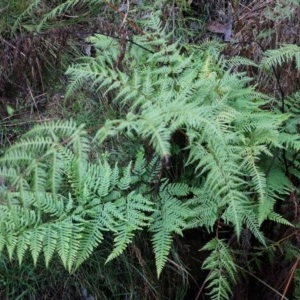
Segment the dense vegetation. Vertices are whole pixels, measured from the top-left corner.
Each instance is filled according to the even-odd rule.
[[[258,299],[296,299],[300,298],[299,245],[299,130],[300,96],[298,80],[300,69],[299,25],[300,3],[294,0],[270,1],[172,1],[84,1],[4,0],[0,5],[0,56],[1,60],[0,89],[1,138],[0,165],[0,299]]]

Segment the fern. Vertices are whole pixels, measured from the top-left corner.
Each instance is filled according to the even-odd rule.
[[[187,227],[187,217],[191,215],[191,209],[187,205],[187,204],[179,200],[178,197],[187,195],[189,191],[188,185],[180,184],[168,184],[166,183],[161,186],[158,200],[157,198],[158,206],[157,211],[153,213],[152,217],[153,219],[153,223],[150,227],[150,231],[153,232],[153,236],[152,241],[155,255],[158,278],[159,277],[167,260],[167,257],[170,251],[172,242],[172,235],[175,233],[182,235],[182,231]]]
[[[3,199],[0,210],[2,215],[0,223],[2,242],[11,257],[16,249],[19,262],[21,263],[26,251],[30,251],[35,264],[41,252],[43,252],[46,264],[48,265],[54,253],[58,253],[64,266],[69,270],[79,266],[103,240],[103,231],[110,231],[114,233],[116,245],[108,261],[121,254],[132,239],[135,231],[150,225],[150,214],[153,210],[153,202],[144,188],[145,196],[131,191],[132,164],[130,162],[121,173],[118,166],[111,168],[107,161],[100,161],[96,163],[89,162],[89,154],[91,146],[91,140],[81,126],[77,127],[75,123],[71,121],[46,124],[35,127],[22,138],[20,142],[11,147],[1,159],[1,174],[8,188],[2,191]],[[140,176],[147,176],[147,169],[139,170]],[[144,157],[140,155],[136,164],[143,164]],[[27,152],[31,154],[30,159],[25,156]]]
[[[114,235],[114,247],[106,262],[108,262],[120,255],[132,241],[137,231],[147,227],[153,234],[153,247],[156,254],[157,269],[159,275],[165,263],[171,247],[173,233],[181,234],[190,213],[189,207],[176,198],[186,197],[190,190],[186,184],[164,184],[157,196],[153,197],[151,185],[157,178],[160,171],[158,159],[154,158],[147,164],[142,152],[138,153],[134,169],[131,161],[122,169],[116,165],[112,168],[107,160],[91,163],[89,157],[92,141],[82,126],[77,126],[73,121],[64,123],[58,122],[37,126],[30,131],[8,150],[1,160],[1,173],[8,187],[3,192],[3,202],[1,206],[2,217],[0,223],[3,248],[5,245],[11,258],[15,250],[20,264],[28,250],[31,254],[35,265],[42,252],[47,267],[54,254],[58,254],[64,266],[70,271],[80,266],[104,240],[103,233],[108,231]],[[24,159],[24,153],[31,153],[30,159]],[[135,190],[138,183],[139,188]]]
[[[170,42],[172,34],[162,27],[159,16],[155,15],[146,22],[147,34],[133,37],[134,42],[125,54],[122,71],[116,68],[120,46],[117,40],[97,34],[89,39],[96,49],[96,57],[85,57],[68,69],[70,81],[67,91],[67,97],[86,86],[95,92],[110,96],[113,105],[122,108],[119,119],[107,120],[94,136],[72,121],[61,121],[39,125],[27,133],[0,158],[0,174],[5,184],[0,190],[2,199],[0,213],[0,250],[6,248],[10,257],[16,252],[20,264],[27,250],[31,253],[34,263],[42,252],[47,266],[54,254],[58,254],[64,266],[70,271],[80,266],[107,237],[113,236],[113,249],[107,259],[107,263],[120,255],[133,240],[138,231],[146,230],[150,231],[158,277],[162,272],[171,249],[174,234],[182,235],[186,228],[204,227],[211,232],[222,223],[233,226],[238,242],[245,227],[264,245],[266,240],[259,227],[266,219],[289,225],[288,221],[274,211],[274,204],[290,191],[289,182],[280,166],[275,168],[274,162],[278,162],[276,152],[282,149],[299,149],[299,140],[292,137],[284,127],[290,116],[263,109],[273,99],[255,91],[244,73],[234,73],[237,62],[227,62],[220,54],[220,47],[208,42],[197,48],[181,48],[180,41]],[[208,278],[211,299],[229,299],[236,274],[233,257],[230,249],[223,240],[215,238],[202,248],[212,252],[202,265],[211,272]],[[97,155],[92,160],[92,149],[104,152],[106,139],[113,139],[117,136],[149,145],[147,160],[140,149],[135,161],[118,163],[110,161],[109,155]],[[169,167],[173,143],[173,134],[182,131],[185,142],[185,166],[191,174],[191,178],[179,178],[179,182],[171,182],[164,177]],[[71,2],[67,1],[48,17],[55,17],[67,8]],[[268,67],[282,61],[286,55],[273,59],[265,62]],[[239,63],[252,63],[240,58]]]
[[[208,294],[210,297],[210,299],[215,299],[219,300],[224,299],[229,299],[231,295],[231,289],[230,285],[235,282],[236,267],[235,267],[233,258],[227,245],[221,240],[215,238],[208,242],[201,250],[205,250],[212,251],[210,255],[205,260],[203,264],[203,268],[206,269],[211,270],[206,280],[210,281],[207,287],[211,290]]]
[[[234,61],[226,61],[210,43],[204,44],[198,49],[181,49],[180,42],[170,43],[168,34],[164,28],[157,30],[161,25],[156,17],[146,22],[148,27],[153,36],[149,42],[146,36],[135,37],[136,42],[147,46],[148,52],[134,44],[125,55],[123,72],[115,69],[114,64],[118,51],[115,41],[111,40],[112,47],[107,51],[108,38],[97,35],[90,39],[97,50],[96,56],[71,67],[67,72],[71,79],[69,95],[89,81],[92,88],[113,95],[115,104],[128,107],[128,111],[117,120],[107,120],[105,125],[97,133],[95,139],[101,143],[106,139],[124,131],[128,137],[140,137],[151,144],[152,148],[166,162],[171,154],[172,133],[183,130],[188,141],[187,149],[189,154],[186,163],[197,179],[195,188],[190,193],[191,199],[186,203],[179,202],[170,195],[159,201],[160,209],[153,214],[154,222],[150,229],[154,234],[153,239],[158,275],[160,275],[171,247],[172,239],[172,231],[168,232],[168,226],[179,234],[186,228],[205,226],[210,232],[220,218],[227,224],[233,224],[238,239],[246,226],[261,243],[265,244],[265,239],[259,227],[266,220],[273,220],[286,224],[290,224],[274,212],[274,205],[279,195],[283,195],[288,189],[273,191],[265,168],[261,165],[262,157],[271,160],[275,149],[281,149],[287,145],[287,141],[293,143],[290,136],[284,135],[281,129],[282,124],[287,121],[289,116],[261,109],[273,99],[256,91],[249,84],[250,79],[243,73],[232,73],[233,68],[242,63],[258,67],[254,63],[241,58]],[[229,297],[229,287],[222,277],[218,277],[214,284],[220,283],[221,293],[218,297],[223,298]],[[175,207],[179,215],[170,208],[163,215],[164,209],[171,202],[176,203]],[[186,205],[193,207],[193,211],[184,211]],[[213,288],[212,296],[220,292]],[[181,221],[176,225],[176,219]]]
[[[88,11],[89,13],[94,12],[100,9],[103,5],[103,1],[91,0],[79,1],[81,0],[69,0],[58,3],[54,5],[44,0],[28,0],[28,5],[24,10],[18,17],[14,23],[12,29],[12,34],[16,33],[22,22],[22,25],[25,29],[30,28],[30,30],[36,29],[36,31],[40,31],[45,28],[49,25],[50,21],[57,20],[59,17],[68,12],[70,13],[75,8],[80,9],[82,14]],[[41,14],[36,12],[40,9],[43,11],[43,15],[36,19],[36,15],[40,15]],[[26,18],[30,19],[31,21],[30,25],[26,26],[24,19],[26,20]],[[33,18],[36,22],[32,22]],[[67,24],[69,22],[63,22]]]
[[[125,249],[128,244],[131,243],[134,236],[134,231],[139,230],[148,225],[152,219],[145,214],[145,213],[153,211],[153,203],[148,200],[140,195],[135,195],[134,193],[130,193],[126,199],[119,199],[119,208],[124,215],[126,219],[126,223],[116,227],[115,239],[114,240],[115,244],[112,252],[107,259],[107,263],[121,254]]]
[[[271,68],[273,66],[281,65],[285,62],[292,59],[295,59],[296,65],[297,70],[300,70],[300,47],[296,45],[292,44],[285,44],[287,45],[283,45],[278,49],[269,50],[265,52],[264,57],[262,61],[262,66],[267,68]]]

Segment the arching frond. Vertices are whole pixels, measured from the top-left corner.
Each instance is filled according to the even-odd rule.
[[[262,61],[262,66],[267,68],[271,68],[273,66],[282,65],[284,61],[285,62],[292,59],[295,59],[297,69],[300,70],[300,47],[294,44],[286,44],[277,49],[267,50],[264,55],[264,57]]]

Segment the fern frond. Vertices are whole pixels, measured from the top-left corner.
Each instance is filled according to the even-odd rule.
[[[247,210],[246,209],[249,203],[247,197],[241,192],[231,190],[223,199],[224,203],[228,203],[228,207],[227,207],[222,215],[222,217],[226,223],[232,223],[235,227],[235,231],[237,235],[238,239],[239,238],[242,231],[242,227],[244,216],[245,215]]]
[[[300,70],[300,47],[294,44],[284,44],[286,45],[282,45],[279,49],[267,50],[264,55],[264,57],[262,61],[262,66],[269,69],[273,66],[281,65],[285,62],[292,59],[295,59],[297,69]]]
[[[52,224],[46,224],[45,227],[45,232],[43,244],[43,252],[45,260],[46,267],[48,267],[51,259],[52,258],[56,248],[57,240],[58,237],[57,232]]]
[[[219,206],[218,204],[221,199],[214,201],[203,189],[199,189],[201,190],[193,191],[195,193],[194,197],[188,201],[189,205],[192,209],[192,213],[190,216],[188,224],[188,228],[205,227],[208,232],[212,232],[213,228],[217,221],[219,217]]]
[[[5,243],[9,258],[11,260],[13,256],[13,254],[17,245],[18,239],[17,235],[14,232],[13,234],[9,233],[6,237]],[[24,243],[23,244],[24,246]]]
[[[20,234],[18,238],[18,242],[16,248],[16,252],[19,263],[21,265],[25,254],[29,247],[30,241],[30,232],[26,231],[25,231]]]
[[[74,266],[77,259],[78,253],[81,248],[81,245],[80,245],[82,237],[81,230],[82,232],[82,228],[76,224],[75,223],[72,227],[71,236],[69,244],[69,249],[66,262],[66,265],[64,265],[67,269],[70,272],[75,269],[76,269],[76,266]]]
[[[40,22],[37,27],[38,31],[42,29],[45,24],[50,20],[54,19],[69,11],[73,8],[78,4],[88,4],[92,5],[93,9],[90,9],[89,12],[92,11],[96,11],[100,9],[102,4],[103,4],[102,1],[90,0],[82,2],[83,1],[77,0],[69,0],[57,5],[53,8],[47,13],[44,14]]]
[[[260,225],[266,218],[271,211],[273,207],[273,202],[268,200],[267,193],[267,184],[266,179],[264,173],[260,170],[259,169],[255,162],[257,159],[253,153],[252,149],[249,149],[249,150],[245,157],[245,168],[249,175],[251,176],[252,180],[253,186],[259,197],[258,214],[258,220]]]
[[[131,182],[131,173],[132,163],[130,162],[126,168],[124,170],[123,177],[119,179],[118,187],[122,190],[127,190]]]
[[[234,56],[236,57],[232,57],[227,60],[226,59],[225,66],[231,69],[235,67],[245,66],[249,66],[256,67],[257,69],[258,65],[255,62],[247,58],[238,56]]]
[[[143,177],[143,181],[144,180],[148,183],[154,182],[158,177],[160,173],[162,168],[161,163],[158,156],[154,156],[148,163],[145,170],[146,170],[145,176]]]
[[[30,250],[33,260],[35,266],[39,255],[42,250],[44,237],[46,232],[45,231],[45,227],[43,226],[39,226],[41,227],[37,227],[32,230],[31,230],[29,239],[30,243]]]
[[[269,213],[268,218],[269,220],[282,224],[289,226],[293,226],[291,227],[295,226],[290,222],[277,213],[273,211]]]
[[[158,277],[159,277],[165,264],[167,260],[167,257],[170,251],[172,242],[172,235],[175,233],[182,235],[182,231],[187,227],[187,220],[192,213],[189,207],[184,203],[179,200],[173,195],[169,194],[168,189],[174,192],[178,190],[180,195],[182,192],[180,188],[180,185],[176,186],[172,186],[164,185],[160,193],[160,201],[161,203],[156,212],[152,213],[153,222],[149,229],[153,233],[152,242],[155,255],[156,264]],[[177,192],[175,196],[180,196]]]
[[[68,256],[70,249],[70,243],[72,236],[72,231],[73,227],[72,220],[69,218],[55,224],[55,228],[57,232],[57,251],[65,268],[68,269],[69,265],[68,260],[69,256]]]
[[[250,208],[246,214],[245,212],[244,219],[244,223],[251,232],[255,237],[259,241],[263,244],[261,245],[266,245],[266,243],[264,235],[259,229],[260,227],[260,225],[258,221],[257,216],[253,208],[252,209]]]
[[[32,14],[41,4],[42,0],[35,0],[30,2],[27,8],[20,14],[14,23],[12,27],[12,34],[14,34],[17,30],[20,24],[24,17]]]
[[[62,154],[58,151],[53,151],[51,155],[50,162],[50,167],[47,178],[47,187],[51,192],[53,196],[57,194],[62,183],[63,177],[64,169],[66,166],[66,161],[64,161]]]
[[[122,253],[129,243],[131,243],[134,236],[134,231],[139,230],[148,225],[149,225],[151,218],[146,215],[147,212],[154,212],[153,203],[149,201],[142,196],[133,192],[128,195],[126,199],[122,199],[118,200],[119,204],[119,209],[123,212],[124,216],[124,221],[120,225],[116,227],[117,233],[116,231],[114,242],[114,248],[111,254],[107,257],[106,263],[114,259]]]
[[[91,254],[96,247],[97,246],[102,242],[103,238],[103,236],[101,232],[103,229],[103,225],[96,219],[95,219],[85,223],[81,231],[82,237],[80,241],[80,247],[78,247],[78,251],[77,255],[76,260],[74,260],[76,268],[80,266]]]
[[[201,250],[205,250],[212,251],[210,255],[206,258],[203,264],[202,268],[211,271],[207,277],[209,283],[207,287],[210,290],[208,294],[210,297],[210,299],[222,300],[223,299],[230,299],[231,293],[231,289],[230,284],[235,283],[236,269],[233,258],[227,245],[221,240],[214,238],[205,245]]]

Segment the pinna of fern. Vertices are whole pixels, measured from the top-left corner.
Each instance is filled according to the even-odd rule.
[[[276,49],[268,50],[264,53],[264,57],[261,64],[262,68],[269,69],[272,67],[276,66],[281,65],[285,62],[294,59],[295,61],[297,70],[299,71],[300,69],[300,48],[298,45],[292,44],[285,44],[280,47],[280,48]]]

